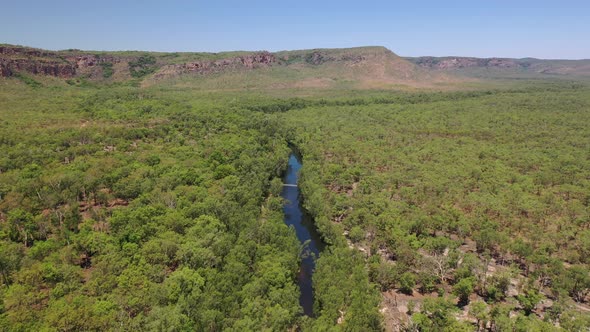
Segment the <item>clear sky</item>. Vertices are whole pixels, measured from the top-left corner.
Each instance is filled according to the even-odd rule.
[[[414,1],[363,1],[297,0],[251,1],[119,0],[77,1],[65,0],[0,0],[0,43],[18,44],[55,50],[73,48],[92,50],[206,51],[241,50],[281,50],[382,45],[403,56],[444,55],[556,58],[590,58],[590,0],[576,1],[569,0],[537,1],[526,0]]]

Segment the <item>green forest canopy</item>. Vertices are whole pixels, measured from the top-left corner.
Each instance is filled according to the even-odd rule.
[[[237,93],[201,94],[195,91],[132,87],[124,84],[108,86],[31,86],[4,79],[0,91],[0,309],[0,328],[11,331],[148,330],[258,331],[263,330],[380,330],[383,319],[379,312],[382,290],[441,295],[422,302],[407,327],[428,331],[486,328],[532,330],[562,329],[583,331],[590,323],[576,308],[587,305],[590,285],[590,182],[590,92],[584,85],[563,84],[498,91],[431,93],[368,93],[349,98],[342,92],[327,98],[278,99]],[[285,169],[290,142],[303,154],[302,189],[306,205],[329,248],[320,256],[313,282],[316,296],[315,318],[301,317],[296,280],[300,244],[282,219],[282,201],[270,184]],[[452,318],[474,295],[478,300],[469,308],[474,322]],[[542,319],[533,311],[543,297],[555,303]],[[507,295],[508,285],[513,278],[521,282],[518,296]],[[485,274],[492,259],[503,273]]]

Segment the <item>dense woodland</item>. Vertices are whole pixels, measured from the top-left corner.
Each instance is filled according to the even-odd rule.
[[[384,292],[391,290],[410,295],[425,295],[420,311],[409,309],[411,317],[405,324],[406,329],[425,331],[490,329],[494,331],[546,331],[561,328],[570,331],[586,331],[590,326],[589,302],[590,280],[590,91],[583,86],[550,85],[539,88],[489,93],[453,93],[422,96],[423,102],[411,99],[388,103],[381,99],[363,104],[318,106],[288,111],[285,117],[294,134],[293,140],[304,156],[303,189],[308,208],[316,217],[316,223],[328,242],[340,242],[344,233],[349,244],[364,253],[371,279]],[[471,319],[458,321],[452,317],[464,310]],[[537,306],[545,303],[545,311]]]
[[[288,150],[273,116],[235,110],[228,112],[207,107],[205,112],[190,103],[166,98],[132,88],[114,88],[82,91],[41,89],[30,90],[19,98],[5,94],[2,98],[2,146],[1,173],[2,217],[0,261],[2,288],[1,329],[18,331],[139,330],[285,330],[295,324],[299,314],[298,291],[293,281],[298,264],[299,245],[291,232],[282,222],[281,204],[270,190],[270,180],[279,175],[286,162]],[[16,86],[12,93],[24,89]]]
[[[202,331],[376,331],[387,327],[384,322],[387,293],[415,296],[401,327],[409,331],[543,331],[554,330],[585,331],[589,328],[590,251],[590,90],[583,84],[561,83],[506,90],[443,93],[359,92],[353,97],[343,92],[331,92],[329,98],[278,99],[251,93],[205,93],[162,86],[146,88],[124,83],[108,85],[40,83],[31,78],[0,79],[0,331],[103,331],[107,330]],[[293,231],[283,223],[280,177],[286,166],[290,143],[303,155],[301,188],[306,206],[328,246],[318,259],[314,277],[315,317],[303,317],[296,280],[302,248]]]
[[[326,330],[334,327],[340,309],[351,305],[350,319],[342,326],[349,330],[380,329],[377,290],[369,281],[362,258],[349,249],[339,251],[320,270],[336,269],[343,281],[338,285],[318,286],[317,296],[327,302],[318,305],[317,320],[302,316],[296,279],[302,248],[293,231],[283,223],[280,176],[285,168],[289,151],[286,126],[280,115],[250,110],[211,98],[170,91],[146,90],[131,86],[59,86],[25,85],[13,80],[2,81],[0,105],[1,116],[0,203],[0,329],[11,331],[103,331],[107,330],[232,331]]]

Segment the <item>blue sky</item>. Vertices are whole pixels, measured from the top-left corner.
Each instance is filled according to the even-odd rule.
[[[191,1],[171,0],[165,1],[111,0],[87,1],[53,0],[49,1],[1,0],[0,42],[25,45],[55,50],[71,48],[94,50],[206,51],[241,50],[267,50],[272,51],[293,49],[347,47],[371,45],[382,45],[403,56],[430,55],[439,56],[446,55],[557,58],[590,58],[590,0],[582,1],[557,0],[553,1],[483,0],[459,1],[320,1],[295,0],[279,1]]]

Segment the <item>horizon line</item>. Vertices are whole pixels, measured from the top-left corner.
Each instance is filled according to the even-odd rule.
[[[519,57],[495,56],[484,56],[486,57],[467,55],[402,55],[395,52],[386,46],[380,45],[370,45],[346,47],[334,47],[330,48],[324,47],[320,47],[296,49],[291,49],[273,50],[269,49],[249,50],[230,50],[208,51],[166,51],[139,49],[112,49],[108,50],[68,48],[64,49],[56,49],[0,42],[0,46],[9,46],[20,47],[43,50],[55,52],[70,52],[74,51],[87,52],[133,52],[156,53],[203,53],[210,54],[229,53],[252,52],[268,52],[275,53],[301,51],[326,50],[339,50],[365,48],[384,48],[402,58],[423,58],[427,57],[436,58],[466,58],[489,59],[495,58],[498,59],[514,59],[521,60],[528,59],[553,61],[551,60],[579,61],[590,60],[590,58],[539,58],[531,56]]]

